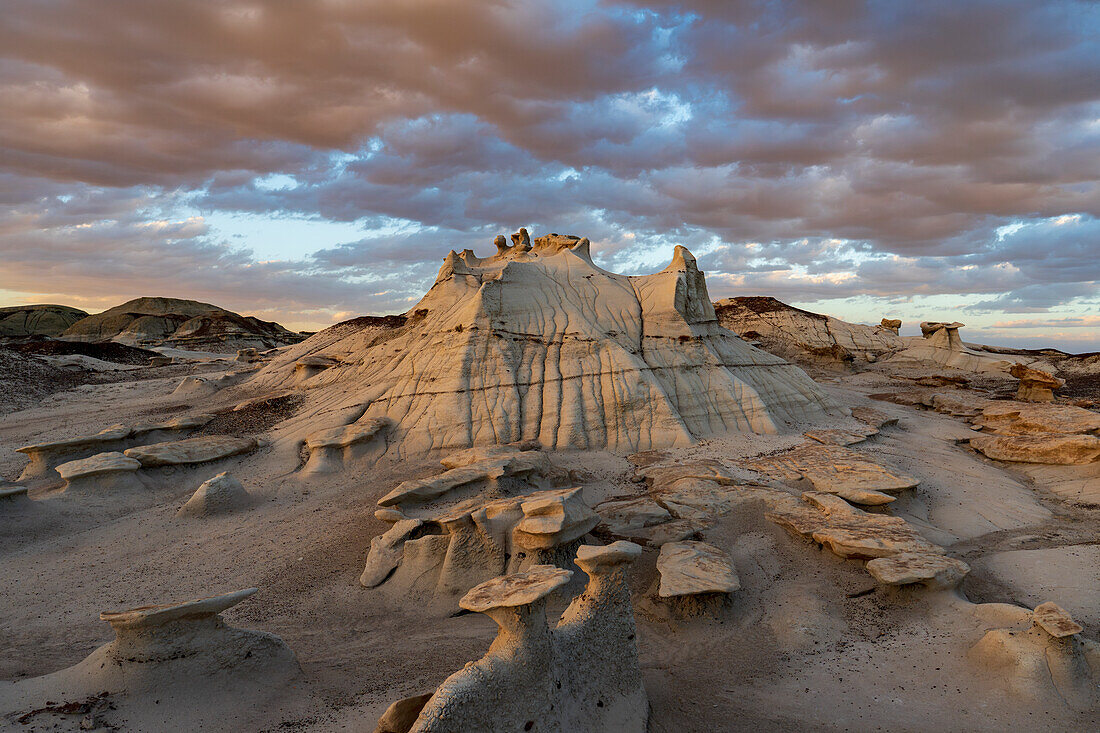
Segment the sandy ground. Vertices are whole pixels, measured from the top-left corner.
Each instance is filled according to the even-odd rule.
[[[651,731],[990,731],[1022,726],[1035,731],[1097,730],[1098,713],[1021,700],[970,666],[965,653],[989,627],[970,612],[972,602],[1036,603],[1052,599],[1073,613],[1093,639],[1100,633],[1100,508],[1047,490],[1060,476],[1033,476],[983,458],[953,439],[968,428],[957,418],[867,399],[891,384],[879,379],[836,379],[824,384],[845,405],[867,404],[902,420],[854,448],[886,466],[920,478],[922,484],[890,508],[974,569],[957,594],[878,588],[859,562],[842,560],[764,520],[762,504],[747,499],[704,534],[706,540],[732,553],[742,586],[729,607],[710,618],[671,621],[654,598],[656,552],[645,553],[633,577],[640,656],[651,705]],[[23,725],[14,721],[32,703],[11,684],[74,665],[113,636],[98,612],[259,586],[258,595],[224,614],[228,623],[278,634],[301,661],[307,694],[261,710],[234,699],[241,712],[233,721],[210,713],[218,704],[200,700],[187,729],[371,731],[378,716],[393,699],[433,690],[445,677],[485,652],[496,627],[480,614],[435,618],[358,585],[370,539],[387,527],[373,517],[376,501],[403,480],[439,471],[435,460],[395,463],[384,459],[368,470],[302,481],[285,462],[262,449],[250,456],[157,476],[158,487],[127,503],[113,497],[78,499],[36,489],[33,501],[0,509],[0,681],[0,725],[16,730],[76,729],[79,718],[45,715]],[[0,419],[0,476],[14,480],[25,461],[13,448],[29,443],[94,433],[109,425],[218,409],[250,396],[246,387],[230,388],[201,404],[171,398],[178,376],[82,386]],[[198,520],[176,519],[175,512],[203,480],[223,470],[231,470],[260,501],[247,512]],[[639,492],[626,459],[605,453],[554,453],[554,462],[591,473],[584,492],[589,501]],[[798,444],[805,426],[790,426],[792,433],[780,436],[735,435],[674,452],[730,462]],[[141,701],[129,700],[107,716],[121,730],[147,729]],[[854,426],[852,418],[839,418],[824,427]]]

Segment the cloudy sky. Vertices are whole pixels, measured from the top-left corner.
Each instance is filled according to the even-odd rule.
[[[405,311],[422,295],[449,248],[491,252],[493,236],[520,227],[588,236],[602,266],[637,275],[664,267],[676,243],[688,245],[707,271],[711,296],[765,295],[858,322],[900,317],[911,334],[918,320],[960,320],[968,340],[1100,351],[1100,5],[1091,2],[851,1],[846,0],[637,2],[606,0],[310,0],[218,3],[188,0],[5,0],[0,18],[0,304],[58,302],[96,311],[143,294],[194,298],[308,329],[360,314]]]

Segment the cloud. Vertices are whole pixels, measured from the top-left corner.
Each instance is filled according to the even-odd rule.
[[[6,258],[0,289],[88,298],[165,289],[293,313],[394,309],[428,285],[447,248],[489,249],[492,236],[518,227],[589,235],[601,264],[629,273],[651,271],[676,242],[695,248],[717,294],[758,293],[799,300],[864,296],[886,300],[958,294],[974,313],[1036,312],[1084,304],[1100,282],[1100,188],[1094,164],[1100,156],[1100,8],[1071,0],[1049,2],[659,1],[574,0],[474,2],[469,0],[255,2],[11,0],[0,18],[0,238]],[[293,252],[235,248],[213,222],[241,214],[348,223],[363,235],[305,242]]]

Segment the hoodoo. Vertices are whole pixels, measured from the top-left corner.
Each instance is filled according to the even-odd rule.
[[[496,255],[481,259],[468,250],[448,253],[431,290],[409,312],[405,325],[384,334],[354,332],[335,342],[319,334],[272,362],[256,379],[260,386],[295,386],[308,391],[317,415],[345,408],[360,421],[387,418],[395,423],[388,441],[401,457],[434,451],[533,440],[550,449],[578,448],[629,451],[687,445],[700,438],[732,431],[776,433],[787,423],[816,418],[836,405],[798,366],[753,347],[720,326],[693,255],[678,245],[672,263],[658,274],[634,277],[611,273],[593,264],[587,239],[552,234],[531,240],[522,233],[511,241],[498,236]],[[303,380],[294,367],[303,357],[330,359],[332,366]],[[301,423],[302,434],[334,426]]]

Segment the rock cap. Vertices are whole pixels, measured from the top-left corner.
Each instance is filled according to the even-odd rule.
[[[239,603],[255,594],[259,589],[254,587],[221,595],[192,600],[184,602],[144,606],[117,612],[101,612],[100,619],[106,621],[117,631],[159,626],[178,619],[188,617],[215,615]]]
[[[519,607],[528,605],[546,597],[569,581],[574,573],[549,565],[536,565],[530,567],[526,572],[516,573],[491,579],[474,587],[459,601],[459,605],[466,610],[477,612],[483,612],[502,607]]]

